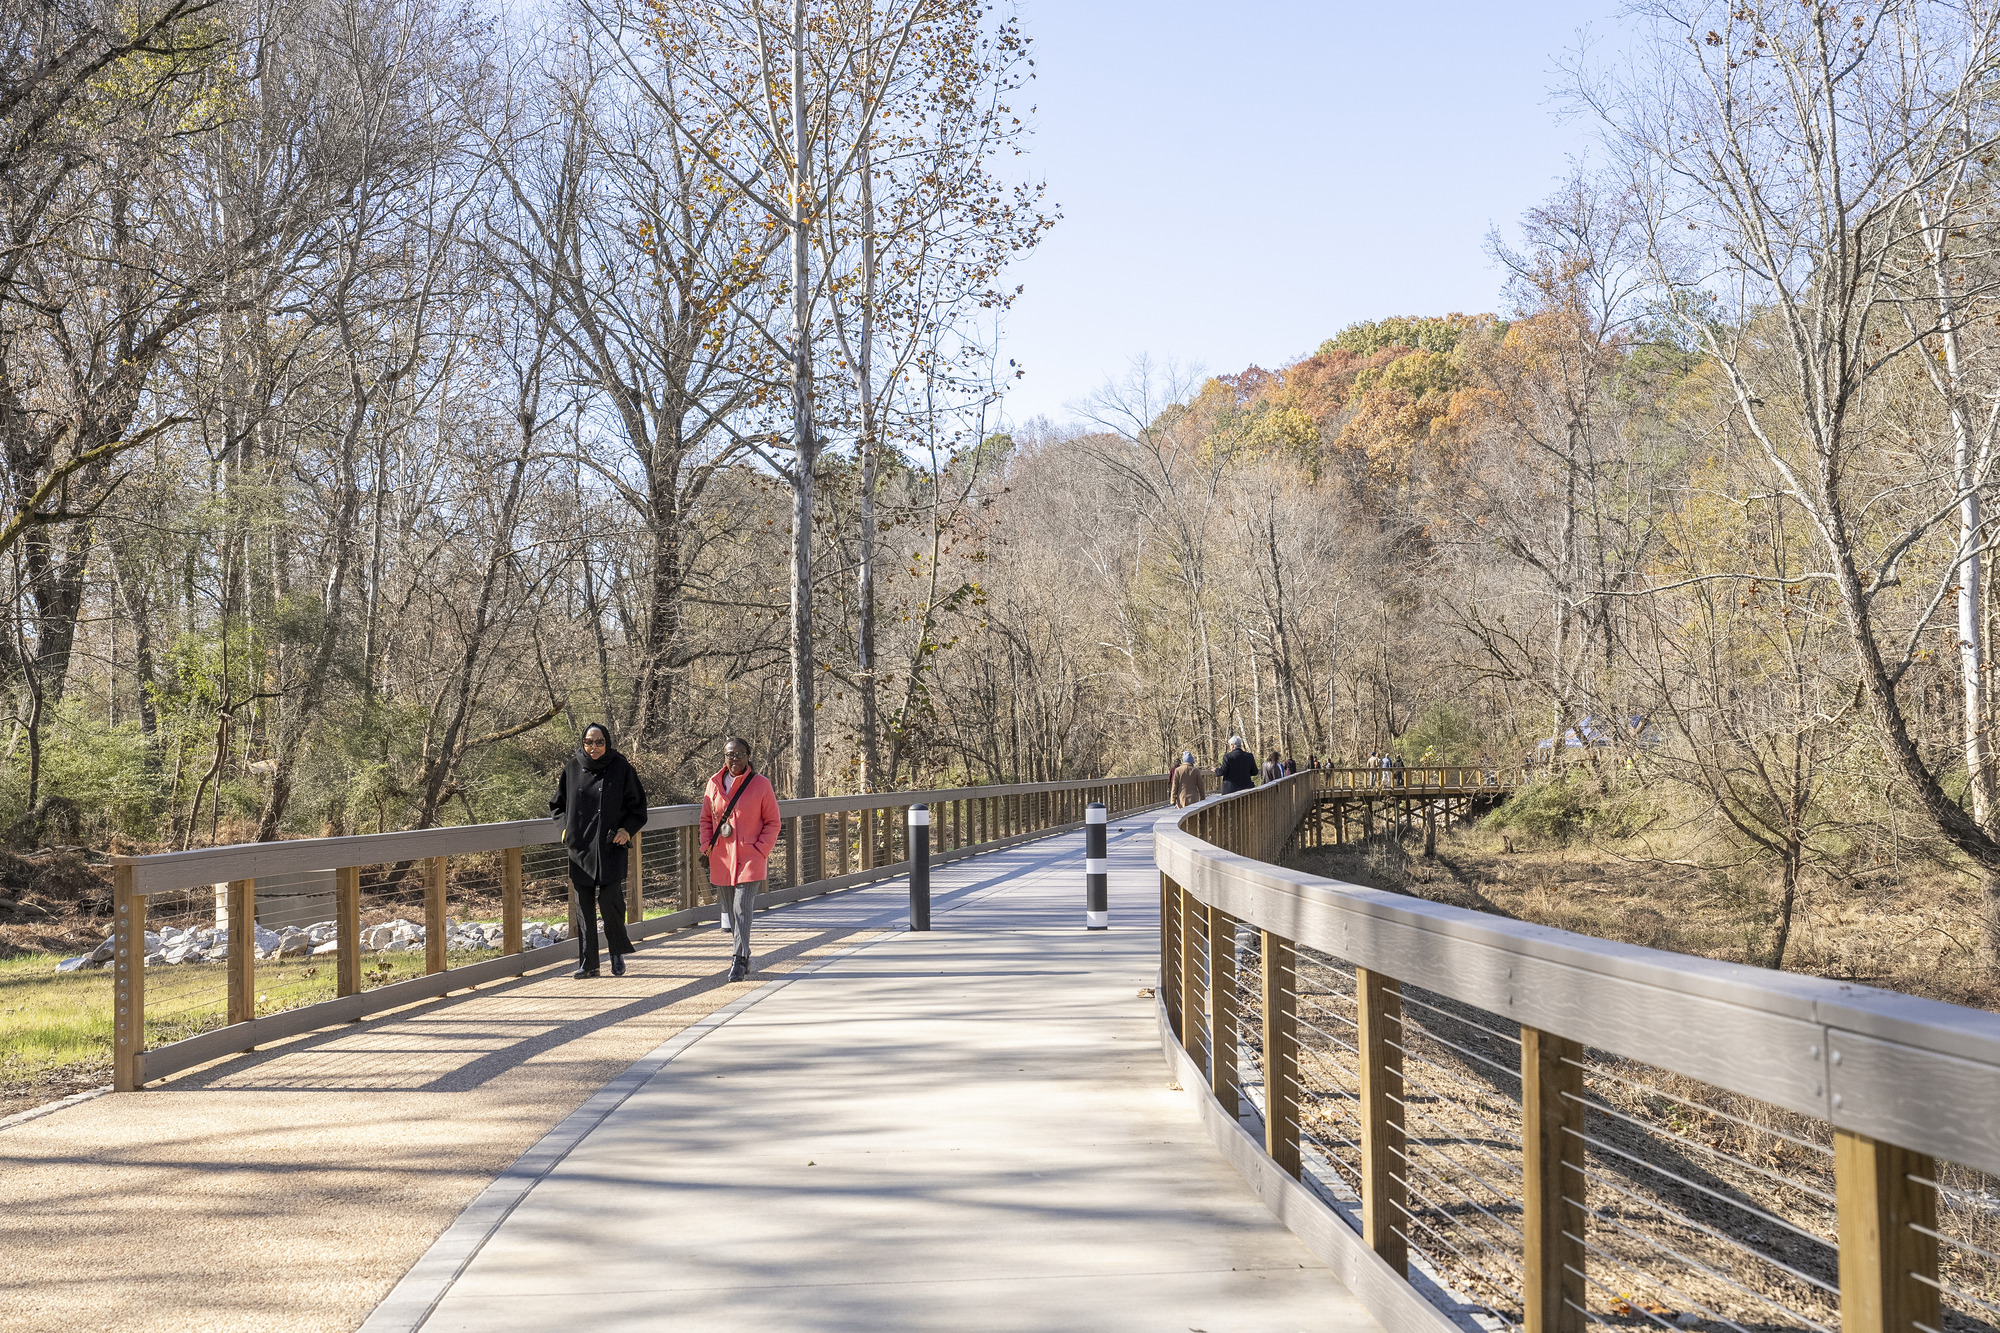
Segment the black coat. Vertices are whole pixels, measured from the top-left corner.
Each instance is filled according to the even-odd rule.
[[[564,840],[574,878],[596,884],[620,884],[627,877],[629,845],[616,845],[612,840],[619,828],[635,834],[644,828],[648,815],[647,796],[636,773],[621,753],[608,752],[599,771],[593,771],[579,754],[573,754],[566,764],[550,806],[551,814],[564,820]]]
[[[1258,766],[1254,756],[1245,750],[1236,749],[1228,753],[1217,770],[1217,776],[1222,780],[1221,791],[1227,793],[1247,790],[1256,785]]]

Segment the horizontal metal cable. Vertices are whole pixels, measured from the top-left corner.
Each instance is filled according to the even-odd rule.
[[[1434,1171],[1420,1159],[1412,1157],[1405,1153],[1395,1153],[1406,1165],[1424,1173],[1456,1192],[1469,1204],[1500,1226],[1504,1227],[1525,1242],[1525,1236],[1520,1230],[1483,1206],[1458,1184],[1445,1178]],[[1510,1197],[1495,1189],[1475,1173],[1469,1173],[1498,1198],[1505,1200]]]
[[[1474,1085],[1469,1083],[1453,1069],[1416,1051],[1386,1040],[1384,1044],[1395,1050],[1404,1057],[1404,1066],[1406,1070],[1413,1064],[1432,1069],[1448,1077],[1455,1083],[1476,1095],[1492,1096],[1513,1104],[1515,1100],[1505,1092],[1489,1089],[1483,1092]]]
[[[1744,1253],[1751,1255],[1809,1285],[1817,1287],[1837,1298],[1839,1293],[1837,1287],[1798,1269],[1714,1228],[1686,1216],[1670,1206],[1655,1199],[1649,1199],[1622,1186],[1602,1172],[1592,1172],[1586,1169],[1585,1175],[1593,1183],[1630,1199],[1643,1207],[1655,1209],[1676,1221]],[[1809,1234],[1807,1238],[1818,1244],[1825,1244]],[[1790,1227],[1797,1234],[1807,1235],[1795,1227]]]
[[[1449,1021],[1460,1023],[1486,1033],[1518,1048],[1521,1044],[1518,1032],[1512,1034],[1482,1025],[1443,1008],[1415,997],[1409,990],[1403,990],[1400,997],[1405,1004],[1415,1005],[1439,1014]]]
[[[2000,1263],[2000,1254],[1985,1249],[1972,1242],[1956,1238],[1912,1222],[1908,1224],[1911,1229],[1934,1239],[1942,1244],[1969,1251],[1996,1263]]]
[[[1332,1109],[1338,1112],[1341,1121],[1353,1126],[1357,1134],[1361,1132],[1362,1126],[1359,1117],[1346,1105],[1339,1103],[1332,1103]],[[1327,1103],[1316,1101],[1312,1104],[1314,1110],[1322,1110],[1327,1107]]]
[[[1563,1305],[1578,1312],[1587,1323],[1593,1323],[1603,1327],[1612,1327],[1610,1321],[1603,1316],[1572,1300],[1565,1296],[1562,1300]],[[1641,1311],[1651,1317],[1663,1327],[1667,1327],[1663,1322],[1652,1316],[1648,1312]]]
[[[1755,1205],[1746,1203],[1688,1179],[1653,1163],[1565,1126],[1563,1132],[1579,1138],[1588,1146],[1675,1181],[1733,1208],[1829,1245],[1838,1243],[1805,1230],[1799,1225]]]
[[[1671,1284],[1651,1275],[1642,1273],[1622,1263],[1613,1256],[1565,1231],[1565,1236],[1583,1243],[1587,1253],[1597,1254],[1632,1276],[1644,1280],[1633,1285],[1640,1286],[1648,1284],[1676,1298],[1689,1308],[1702,1310],[1711,1321],[1725,1325],[1739,1333],[1751,1333],[1744,1326],[1723,1315],[1713,1307]],[[1588,1285],[1594,1287],[1608,1299],[1630,1305],[1629,1300],[1583,1270],[1564,1265],[1565,1271],[1577,1274]],[[1644,1315],[1663,1328],[1669,1328],[1664,1319],[1641,1306],[1635,1306],[1635,1311]],[[1820,1329],[1820,1333],[1831,1333],[1831,1330]]]
[[[1493,1286],[1503,1291],[1507,1290],[1506,1282],[1486,1271],[1482,1266],[1465,1254],[1447,1238],[1419,1218],[1413,1216],[1411,1220],[1416,1222],[1433,1235],[1465,1265],[1477,1273]],[[1391,1226],[1391,1233],[1401,1238],[1410,1249],[1420,1254],[1426,1254],[1426,1247],[1411,1237],[1407,1230]],[[1512,1327],[1515,1322],[1509,1320],[1490,1304],[1482,1299],[1473,1301],[1495,1318]],[[1444,1265],[1439,1264],[1435,1258],[1427,1255],[1433,1268],[1443,1271]]]
[[[1440,1094],[1422,1079],[1405,1071],[1403,1077],[1406,1082],[1414,1083],[1431,1097],[1435,1103],[1448,1103],[1454,1105],[1464,1114],[1479,1122],[1481,1126],[1489,1130],[1494,1138],[1512,1148],[1521,1147],[1519,1139],[1511,1136],[1508,1130],[1495,1124],[1456,1098],[1448,1098]],[[1417,1104],[1391,1095],[1391,1100],[1404,1107],[1406,1112],[1415,1111]]]
[[[1724,1118],[1755,1132],[1770,1135],[1822,1154],[1830,1159],[1833,1155],[1832,1148],[1781,1130],[1757,1124],[1735,1114],[1682,1097],[1651,1084],[1612,1072],[1608,1066],[1574,1061],[1564,1057],[1563,1062],[1600,1078],[1607,1078],[1649,1094],[1661,1097],[1695,1111]]]
[[[1677,1132],[1637,1118],[1599,1101],[1562,1092],[1563,1099],[1602,1113],[1637,1128],[1646,1133],[1686,1145],[1691,1148],[1725,1160],[1782,1185],[1808,1194],[1829,1206],[1837,1206],[1835,1198],[1791,1177],[1759,1166],[1735,1155]]]
[[[1305,1075],[1322,1073],[1322,1068],[1330,1068],[1351,1081],[1355,1081],[1355,1074],[1346,1067],[1317,1056],[1312,1061],[1300,1060],[1300,1086],[1303,1091],[1311,1091],[1317,1099],[1357,1100],[1359,1096],[1358,1088],[1352,1089],[1338,1085],[1332,1078],[1325,1079],[1326,1087],[1313,1087],[1305,1082]]]
[[[1414,1105],[1404,1107],[1406,1112],[1413,1111],[1419,1116],[1436,1127],[1450,1142],[1470,1147],[1502,1169],[1518,1177],[1522,1176],[1521,1165],[1509,1162],[1493,1153],[1485,1144],[1452,1131],[1443,1125],[1431,1120],[1428,1114]],[[1438,1151],[1437,1145],[1420,1141],[1420,1146],[1430,1147],[1434,1151]],[[1494,1193],[1507,1197],[1502,1191],[1496,1189]]]
[[[1362,1054],[1357,1046],[1333,1034],[1329,1033],[1307,1020],[1301,1018],[1299,1026],[1310,1031],[1323,1038],[1330,1043],[1354,1054],[1358,1057]]]
[[[1911,1271],[1907,1275],[1917,1281],[1933,1288],[1944,1294],[1977,1306],[1991,1314],[2000,1316],[2000,1307],[1969,1293],[1942,1279],[1935,1279],[1919,1272]]]
[[[1469,1050],[1439,1036],[1425,1027],[1420,1027],[1416,1030],[1425,1039],[1452,1050],[1467,1058],[1489,1067],[1506,1077],[1518,1081],[1520,1074],[1518,1065],[1510,1066],[1480,1053]],[[1409,1028],[1405,1027],[1405,1041],[1409,1040]]]
[[[1358,1168],[1352,1168],[1335,1154],[1335,1149],[1308,1131],[1302,1129],[1301,1134],[1302,1141],[1309,1141],[1320,1148],[1326,1155],[1327,1162],[1337,1171],[1341,1172],[1341,1183],[1346,1186],[1349,1182],[1345,1173],[1350,1170],[1355,1171],[1352,1187],[1358,1199],[1361,1192],[1361,1182]],[[1354,1151],[1359,1152],[1358,1146]]]
[[[1296,989],[1296,993],[1306,999],[1323,1002],[1340,1001],[1353,1006],[1358,1003],[1356,991],[1350,988],[1333,987],[1327,988],[1313,988],[1305,984],[1299,984]]]
[[[1606,1214],[1565,1195],[1562,1200],[1587,1213],[1601,1224],[1610,1227],[1631,1239],[1708,1276],[1769,1307],[1825,1333],[1833,1331],[1814,1321],[1808,1316],[1767,1295],[1757,1292],[1703,1261],[1675,1250],[1627,1226]],[[1608,1252],[1580,1237],[1571,1237],[1584,1243],[1589,1252],[1599,1254],[1629,1272],[1638,1272],[1625,1265]],[[1647,1279],[1671,1291],[1671,1286],[1655,1275],[1646,1274]]]
[[[1514,1282],[1525,1282],[1525,1269],[1513,1257],[1476,1232],[1454,1225],[1453,1231],[1460,1236],[1476,1242],[1481,1251],[1499,1257],[1511,1271]],[[1434,1205],[1419,1210],[1406,1207],[1400,1210],[1404,1218],[1418,1225],[1448,1245],[1452,1242],[1433,1222],[1433,1218],[1454,1218],[1453,1214]],[[1497,1277],[1482,1268],[1480,1274],[1505,1291],[1509,1286],[1508,1276]],[[1389,1228],[1392,1234],[1399,1235],[1414,1248],[1422,1249],[1411,1236],[1397,1228],[1392,1219]],[[1454,1245],[1452,1250],[1470,1263],[1470,1258]]]

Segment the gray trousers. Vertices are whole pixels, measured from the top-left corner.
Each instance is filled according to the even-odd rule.
[[[761,879],[734,885],[715,886],[725,921],[733,932],[735,955],[748,959],[751,954],[751,918],[757,896],[765,891],[768,881]]]

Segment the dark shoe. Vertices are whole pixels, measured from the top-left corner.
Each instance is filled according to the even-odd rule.
[[[746,978],[750,970],[749,958],[742,956],[735,956],[728,980],[732,982],[740,981]]]
[[[573,979],[596,978],[601,974],[597,968],[580,967],[571,974]]]
[[[613,953],[611,960],[611,970],[614,976],[625,976],[626,968],[623,954]]]

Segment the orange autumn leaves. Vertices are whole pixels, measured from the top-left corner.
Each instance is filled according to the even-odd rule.
[[[1453,315],[1435,319],[1401,318],[1355,325],[1304,359],[1273,372],[1257,367],[1211,380],[1191,407],[1208,419],[1210,439],[1292,460],[1315,481],[1341,479],[1373,506],[1408,507],[1419,490],[1456,472],[1464,462],[1467,443],[1501,408],[1490,370],[1493,359],[1534,360],[1534,319],[1506,323],[1488,315]]]

